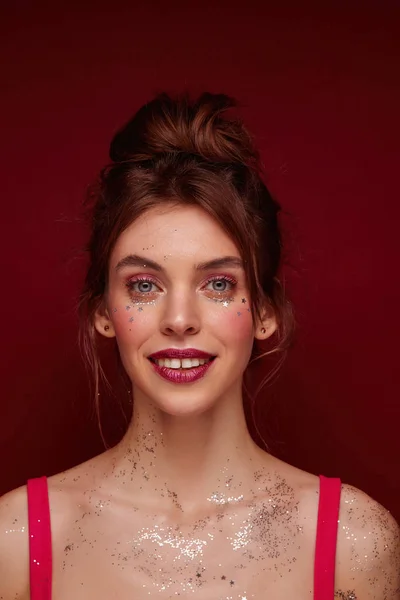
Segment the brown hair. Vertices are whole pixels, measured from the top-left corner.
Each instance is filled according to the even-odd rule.
[[[162,94],[143,106],[115,136],[110,145],[110,163],[102,170],[98,182],[90,191],[91,235],[87,248],[90,262],[80,300],[80,314],[81,318],[80,339],[83,353],[94,376],[96,399],[98,395],[100,377],[104,377],[97,350],[97,334],[94,327],[94,315],[101,302],[107,286],[109,258],[118,237],[144,211],[163,202],[175,202],[200,206],[216,220],[236,244],[244,262],[253,315],[260,317],[267,302],[276,315],[278,322],[275,346],[266,354],[277,353],[283,358],[290,342],[293,330],[293,313],[278,278],[282,247],[278,216],[281,207],[271,196],[262,180],[259,156],[248,132],[240,120],[226,113],[237,105],[232,98],[222,94],[203,93],[198,99],[192,100],[187,94],[176,97]],[[260,357],[256,344],[252,358]]]

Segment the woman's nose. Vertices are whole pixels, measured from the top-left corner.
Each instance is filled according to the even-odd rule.
[[[160,326],[162,333],[169,336],[175,335],[181,337],[187,335],[192,335],[197,333],[200,329],[200,317],[197,305],[196,299],[189,294],[185,294],[182,292],[169,297]]]

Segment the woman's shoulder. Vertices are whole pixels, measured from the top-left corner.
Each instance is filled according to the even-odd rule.
[[[10,491],[0,498],[0,597],[5,600],[17,598],[29,598],[29,530],[28,507],[28,488],[27,484]],[[54,495],[50,507],[52,534],[56,534],[62,524],[62,516],[67,514],[70,509],[71,503],[66,495],[62,493],[62,485],[57,485],[65,475],[59,474],[48,479],[49,490],[54,489]]]
[[[6,600],[18,597],[22,600],[29,597],[29,536],[28,513],[28,492],[26,484],[3,495],[0,499],[0,598]],[[83,510],[87,491],[90,487],[91,473],[97,469],[97,457],[75,467],[47,478],[48,489],[50,501],[50,512],[52,536],[53,540],[57,538],[64,528],[70,524],[75,515]]]
[[[29,590],[29,557],[27,493],[26,486],[22,486],[7,493],[0,498],[0,597],[5,600],[17,598],[28,598]]]
[[[356,598],[361,598],[379,600],[386,598],[400,599],[400,528],[391,513],[380,504],[362,491],[348,484],[342,484],[339,519],[337,553],[337,568],[336,579],[338,588],[343,591],[343,597],[351,597],[344,594],[353,591]]]
[[[339,593],[338,597],[347,598],[354,589],[357,597],[378,600],[385,597],[400,600],[400,527],[390,512],[378,502],[359,489],[341,481],[336,559],[336,580]],[[304,536],[310,545],[315,546],[320,493],[320,477],[279,461],[277,470],[284,481],[289,482],[291,488],[295,490],[300,525]]]
[[[363,491],[349,484],[341,482],[336,557],[336,573],[335,578],[336,598],[362,598],[366,600],[383,600],[387,598],[400,600],[400,527],[389,511]],[[311,545],[315,543],[320,493],[320,478],[297,470],[293,472],[300,499],[300,514],[303,519],[304,533]]]

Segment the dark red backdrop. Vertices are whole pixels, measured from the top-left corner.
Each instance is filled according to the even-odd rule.
[[[370,493],[400,517],[399,311],[400,302],[398,157],[400,89],[399,80],[398,9],[385,2],[329,3],[267,2],[260,8],[252,1],[244,3],[205,2],[89,3],[61,8],[59,2],[45,8],[37,3],[15,2],[1,19],[2,68],[1,83],[1,167],[2,347],[1,458],[0,493],[21,484],[29,477],[64,469],[99,452],[101,446],[77,349],[75,303],[84,263],[79,253],[85,239],[79,211],[85,188],[106,159],[110,136],[154,91],[183,89],[221,91],[236,95],[245,104],[244,117],[258,135],[271,189],[290,214],[284,221],[291,241],[288,247],[293,266],[286,268],[288,285],[296,306],[299,323],[298,339],[280,379],[259,398],[264,432],[276,454],[299,467],[338,476]],[[117,439],[122,427],[109,410],[105,416],[110,439]]]

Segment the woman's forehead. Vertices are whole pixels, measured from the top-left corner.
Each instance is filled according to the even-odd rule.
[[[234,242],[215,219],[200,207],[189,205],[171,205],[173,206],[151,208],[135,220],[118,238],[113,253],[113,262],[118,262],[124,254],[142,254],[146,252],[146,256],[158,258],[177,256],[191,258],[197,262],[220,256],[239,256],[238,250]]]

